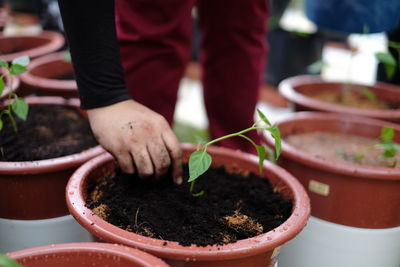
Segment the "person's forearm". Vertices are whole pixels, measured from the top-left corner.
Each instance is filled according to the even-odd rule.
[[[95,108],[110,105],[130,98],[126,89],[116,35],[114,16],[114,0],[58,0],[66,34],[68,41],[82,105],[82,108],[87,109]]]

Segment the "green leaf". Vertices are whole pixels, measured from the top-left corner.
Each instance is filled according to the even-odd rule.
[[[201,192],[196,193],[192,193],[192,196],[196,197],[200,197],[200,196],[204,195],[205,191],[203,190],[199,191]]]
[[[382,155],[385,158],[393,158],[396,154],[397,151],[393,148],[389,148],[391,149],[385,149]]]
[[[194,134],[194,137],[196,141],[196,145],[203,145],[207,143],[207,139],[206,141],[202,136],[196,134],[195,136]]]
[[[64,53],[63,60],[66,62],[71,62],[71,55],[69,51],[65,51]]]
[[[363,96],[365,96],[368,100],[372,102],[376,102],[377,98],[375,94],[371,89],[367,88],[363,88],[361,92]]]
[[[318,60],[307,67],[307,71],[312,74],[318,74],[322,72],[323,68],[324,68],[328,65],[327,64],[326,62],[322,60]]]
[[[0,132],[2,130],[3,126],[3,122],[0,118]]]
[[[299,37],[303,38],[307,38],[311,36],[311,34],[306,32],[296,31],[291,32]]]
[[[379,52],[375,54],[375,55],[378,61],[382,63],[384,65],[386,74],[388,79],[391,80],[393,79],[396,69],[397,64],[395,59],[391,53],[385,52]]]
[[[14,260],[9,258],[4,255],[1,255],[0,253],[0,266],[5,267],[22,267],[19,263]]]
[[[8,69],[9,67],[9,65],[7,61],[0,59],[0,66],[5,68]]]
[[[25,66],[17,64],[13,64],[10,69],[10,73],[13,75],[18,75],[23,73],[27,71],[27,68]]]
[[[391,142],[394,137],[394,129],[391,127],[384,126],[383,128],[382,126],[380,138],[382,142]]]
[[[388,44],[388,46],[396,49],[400,49],[400,42],[389,41]]]
[[[16,98],[14,102],[11,105],[13,111],[20,119],[25,120],[27,119],[29,108],[28,104],[22,99],[20,98]]]
[[[0,97],[2,95],[5,87],[5,84],[2,76],[0,79]]]
[[[259,159],[259,169],[260,175],[262,175],[263,165],[263,163],[265,159],[266,155],[266,151],[265,147],[261,145],[257,145],[256,147]]]
[[[275,141],[275,149],[276,159],[278,159],[281,153],[281,137],[279,129],[276,125],[274,125],[266,129],[271,133],[271,135]]]
[[[16,58],[12,61],[12,65],[18,65],[26,67],[30,62],[30,60],[28,56],[22,56],[17,58]]]
[[[190,175],[188,182],[191,182],[195,180],[206,171],[208,170],[211,164],[212,160],[211,156],[204,150],[200,150],[202,151],[196,151],[192,153],[189,159],[189,177]]]
[[[257,110],[258,115],[262,120],[263,121],[269,126],[273,125],[270,123],[270,122],[262,112],[258,109]]]

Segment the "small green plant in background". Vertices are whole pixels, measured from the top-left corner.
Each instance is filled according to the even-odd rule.
[[[19,263],[14,260],[9,258],[4,255],[0,254],[0,267],[21,267],[23,266],[19,264]]]
[[[389,81],[392,80],[396,72],[396,68],[399,67],[396,60],[389,50],[388,52],[379,52],[375,54],[376,58],[380,62],[384,65],[386,75]],[[398,54],[400,60],[400,43],[391,41],[389,41],[388,46],[396,50]]]
[[[390,159],[395,157],[398,151],[400,151],[400,144],[393,142],[393,139],[395,135],[394,129],[391,127],[384,126],[381,131],[380,140],[379,144],[376,144],[377,148],[383,149],[383,151],[381,157],[384,159]],[[392,167],[396,167],[397,163],[396,159],[391,166]]]
[[[0,132],[3,127],[3,122],[2,117],[7,116],[11,122],[14,132],[18,131],[16,122],[14,116],[15,115],[22,120],[26,120],[28,114],[29,108],[28,104],[21,98],[18,97],[16,93],[13,92],[13,77],[21,74],[27,71],[27,66],[30,62],[29,57],[25,56],[14,59],[11,64],[5,61],[0,59],[0,66],[5,69],[6,73],[0,76],[0,96],[2,95],[5,87],[5,83],[4,79],[6,75],[10,80],[10,90],[8,94],[8,104],[4,107],[0,106]]]
[[[254,146],[257,151],[259,158],[259,170],[262,175],[263,163],[267,155],[268,149],[262,145],[258,145],[251,139],[244,134],[250,131],[255,130],[262,130],[270,132],[275,141],[275,159],[277,159],[281,152],[281,141],[280,132],[277,126],[271,124],[264,114],[259,110],[257,110],[260,119],[256,122],[250,127],[241,131],[223,136],[210,141],[201,145],[198,150],[192,153],[189,159],[189,174],[190,190],[193,196],[200,196],[204,194],[204,191],[194,193],[194,186],[196,181],[202,174],[208,170],[211,165],[212,159],[211,155],[208,154],[207,151],[208,146],[212,145],[222,140],[233,137],[239,137],[243,138],[249,142]],[[262,122],[267,125],[261,125]]]

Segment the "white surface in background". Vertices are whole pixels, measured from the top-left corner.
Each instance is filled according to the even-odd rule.
[[[18,220],[4,219],[0,218],[0,253],[9,252],[38,246],[62,243],[77,242],[87,242],[92,241],[92,237],[90,233],[85,230],[70,214],[66,216],[41,220]]]
[[[197,128],[208,128],[208,121],[204,104],[203,91],[201,83],[198,81],[192,80],[188,78],[183,78],[181,81],[179,90],[178,95],[178,99],[175,110],[174,116],[174,120],[177,122],[187,124]]]
[[[317,28],[315,24],[306,17],[302,8],[287,8],[284,12],[282,16],[280,21],[280,25],[284,30],[289,31],[299,32],[311,34],[317,32]]]
[[[359,83],[368,85],[372,85],[376,80],[377,64],[377,60],[374,53],[386,51],[386,46],[387,40],[385,35],[381,33],[377,34],[351,34],[348,39],[351,47],[355,48],[357,52],[353,53],[348,50],[329,46],[324,47],[322,56],[323,60],[326,64],[326,66],[323,70],[322,75],[326,80],[331,80],[338,81]]]
[[[311,216],[306,226],[300,234],[283,246],[280,251],[278,262],[280,267],[400,267],[400,227],[389,228],[385,229],[370,229],[351,227],[333,223]]]

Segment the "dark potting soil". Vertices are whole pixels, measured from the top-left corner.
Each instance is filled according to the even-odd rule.
[[[110,223],[126,230],[150,237],[177,242],[184,246],[194,244],[201,246],[231,243],[267,232],[282,224],[290,215],[292,211],[292,205],[291,200],[284,200],[279,192],[274,192],[274,188],[267,179],[259,177],[251,173],[245,177],[239,174],[228,174],[223,167],[220,168],[211,168],[196,181],[195,192],[205,190],[204,196],[194,197],[189,193],[189,183],[185,182],[181,185],[174,185],[168,177],[156,183],[151,179],[141,179],[133,175],[123,174],[117,170],[115,176],[102,178],[88,187],[88,196],[87,205],[95,213]],[[188,168],[184,166],[184,177],[188,177]]]
[[[41,105],[39,106],[30,106],[28,117],[26,122],[16,118],[18,131],[19,132],[15,133],[10,122],[5,115],[3,117],[4,127],[0,134],[0,161],[26,161],[39,160],[53,158],[77,153],[97,145],[97,143],[91,132],[88,121],[73,107],[54,105]]]
[[[61,80],[75,80],[74,74],[72,73],[66,73],[66,74],[54,77],[54,79]]]

